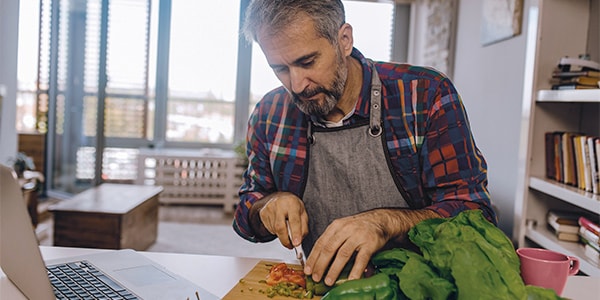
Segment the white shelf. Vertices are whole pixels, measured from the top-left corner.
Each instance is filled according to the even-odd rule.
[[[569,90],[540,90],[537,95],[536,102],[581,102],[600,103],[600,88],[596,89],[591,89]]]
[[[549,195],[589,211],[597,213],[600,212],[600,195],[596,195],[582,190],[578,188],[557,182],[553,180],[543,178],[531,177],[529,181],[529,186],[533,189]]]
[[[571,256],[579,257],[580,263],[580,271],[590,276],[596,277],[600,277],[600,264],[587,257],[584,252],[584,248],[582,244],[573,242],[568,242],[560,241],[554,237],[554,235],[549,231],[542,228],[528,227],[526,231],[526,237],[537,244],[545,248]]]
[[[524,163],[520,164],[519,174],[523,174],[523,184],[519,186],[515,203],[515,229],[513,234],[519,248],[533,244],[580,258],[582,272],[591,276],[600,277],[600,261],[586,255],[582,244],[559,241],[552,232],[547,229],[546,212],[551,209],[572,209],[584,215],[591,215],[596,221],[600,216],[600,196],[569,185],[545,178],[546,166],[545,134],[549,132],[579,132],[595,136],[600,134],[598,123],[600,116],[600,88],[567,90],[549,90],[549,78],[556,67],[556,62],[563,56],[575,57],[586,52],[590,43],[597,43],[597,25],[600,0],[545,0],[530,2],[526,5],[529,25],[527,33],[527,57],[525,67],[525,91],[523,99],[523,124],[520,149]],[[593,56],[592,60],[598,61],[598,56]]]

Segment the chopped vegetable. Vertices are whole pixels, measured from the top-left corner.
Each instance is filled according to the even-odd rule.
[[[266,278],[266,280],[260,280],[259,283],[265,283],[271,286],[265,290],[260,289],[259,292],[266,295],[271,298],[278,296],[292,297],[299,299],[313,299],[313,292],[306,289],[306,277],[303,272],[303,271],[290,268],[286,263],[279,263],[278,264],[272,265]]]
[[[278,296],[290,297],[298,299],[312,299],[313,297],[312,292],[308,291],[301,286],[294,283],[288,282],[279,282],[270,287],[265,290],[260,290],[258,291],[264,294],[268,296],[266,297],[272,298]]]
[[[304,273],[300,270],[296,270],[288,267],[286,263],[280,263],[271,267],[269,274],[267,275],[266,282],[267,284],[272,286],[278,283],[283,282],[288,282],[293,283],[302,287],[306,287],[306,282]]]

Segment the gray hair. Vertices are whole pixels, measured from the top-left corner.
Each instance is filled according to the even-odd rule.
[[[294,23],[297,19],[300,13],[306,13],[314,22],[315,30],[319,36],[325,38],[333,44],[337,44],[337,34],[339,29],[345,22],[345,14],[344,7],[341,0],[252,0],[247,8],[245,18],[243,29],[243,33],[249,42],[256,41],[258,32],[265,28],[271,31],[278,29],[282,29]]]

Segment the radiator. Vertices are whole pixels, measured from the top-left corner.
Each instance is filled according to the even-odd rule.
[[[234,151],[217,149],[182,150],[178,149],[141,149],[139,154],[137,184],[162,186],[164,190],[160,196],[160,202],[166,204],[199,204],[222,205],[225,212],[231,213],[239,202],[238,191],[242,181],[242,173],[245,167],[241,165],[241,160]]]

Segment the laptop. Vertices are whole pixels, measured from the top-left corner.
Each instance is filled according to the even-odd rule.
[[[139,253],[130,249],[109,251],[43,262],[36,237],[27,212],[20,186],[15,178],[12,169],[0,164],[0,267],[17,288],[29,299],[43,300],[48,299],[150,299],[213,300],[219,298],[204,289],[173,273]],[[69,286],[75,286],[75,291],[58,291]],[[67,279],[71,275],[79,276],[79,279]],[[100,295],[105,293],[109,296]]]

